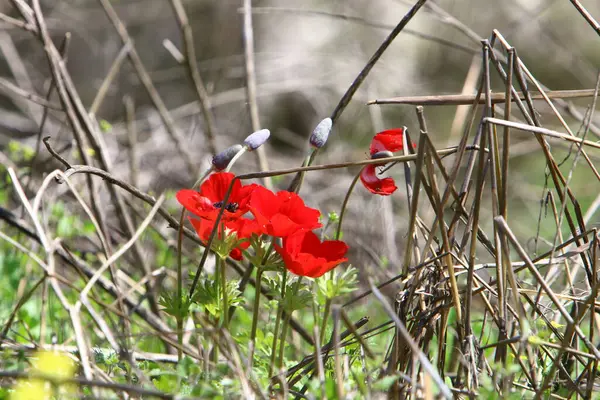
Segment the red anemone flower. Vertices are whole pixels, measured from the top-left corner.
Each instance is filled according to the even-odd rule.
[[[231,173],[227,172],[219,172],[213,174],[200,186],[200,190],[184,189],[177,192],[176,197],[179,202],[190,212],[202,218],[212,220],[216,219],[228,189],[235,176]],[[240,181],[236,180],[233,185],[232,191],[224,211],[223,220],[228,220],[240,217],[248,211],[247,205],[250,195],[257,185],[253,184],[247,185],[242,185]]]
[[[322,226],[318,221],[320,214],[318,210],[306,206],[300,196],[293,192],[285,191],[281,191],[276,194],[261,186],[257,186],[253,192],[250,200],[248,206],[257,221],[263,228],[264,232],[272,236],[279,237],[285,237],[299,230],[311,230]]]
[[[253,233],[260,234],[261,232],[260,226],[253,220],[245,218],[238,218],[240,219],[231,220],[224,222],[225,230],[225,235],[230,235],[235,234],[237,239],[236,246],[230,250],[229,256],[234,259],[240,261],[243,257],[242,251],[248,248],[250,244],[248,240],[242,240],[250,238]],[[189,218],[196,232],[205,245],[207,244],[214,225],[213,221],[203,219]],[[223,236],[222,228],[215,237],[215,241],[227,241]]]
[[[321,276],[343,262],[348,260],[344,257],[349,247],[342,241],[333,240],[321,242],[317,235],[311,231],[299,231],[283,239],[283,247],[275,245],[276,251],[281,255],[287,269],[296,275],[316,278]]]
[[[371,164],[364,167],[360,174],[361,183],[372,193],[382,195],[391,195],[397,188],[393,179],[389,177],[382,179],[377,176],[377,167],[386,163],[380,164]],[[403,149],[403,135],[406,128],[398,128],[383,131],[376,134],[373,138],[370,147],[370,153],[371,157],[380,152],[395,152]]]

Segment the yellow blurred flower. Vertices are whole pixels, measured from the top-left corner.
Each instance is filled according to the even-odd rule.
[[[32,372],[44,375],[59,380],[67,379],[73,377],[76,371],[76,364],[72,359],[65,355],[57,352],[42,351],[37,353],[35,358],[32,361]],[[50,399],[53,394],[52,385],[48,382],[43,380],[28,378],[18,382],[11,396],[11,400],[43,400]],[[75,385],[71,384],[58,386],[54,395],[58,397],[72,395],[75,393]]]

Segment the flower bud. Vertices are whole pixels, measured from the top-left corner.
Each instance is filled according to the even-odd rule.
[[[224,150],[215,156],[214,156],[212,160],[212,164],[217,171],[221,171],[227,168],[231,160],[235,157],[237,153],[243,149],[243,148],[240,144],[236,144]]]
[[[244,145],[251,151],[255,150],[265,143],[269,139],[270,135],[270,131],[267,129],[263,129],[250,134],[244,141]]]
[[[371,157],[371,159],[378,159],[392,157],[394,154],[390,151],[384,150],[374,153]]]
[[[310,144],[316,148],[320,148],[324,146],[327,141],[329,135],[332,128],[332,118],[325,118],[315,127],[310,137]]]

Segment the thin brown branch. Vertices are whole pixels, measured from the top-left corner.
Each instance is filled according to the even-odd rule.
[[[319,16],[347,21],[374,28],[389,30],[394,28],[394,25],[387,24],[368,20],[362,17],[317,10],[301,8],[279,7],[253,7],[252,12],[255,14],[285,13],[305,15]],[[456,43],[456,42],[425,33],[406,28],[402,32],[415,37],[440,44],[444,46],[462,51],[471,54],[477,54],[478,50]]]
[[[17,28],[18,28],[33,32],[37,32],[37,30],[35,26],[24,22],[15,18],[13,18],[3,13],[0,13],[0,21],[4,22]]]
[[[551,137],[561,139],[581,145],[584,145],[595,148],[600,149],[600,144],[592,141],[565,134],[552,130],[535,126],[489,117],[483,119],[483,122],[486,123],[510,127],[518,130],[545,135]]]
[[[212,110],[210,98],[198,69],[195,51],[192,29],[184,7],[181,0],[170,0],[174,9],[177,21],[182,32],[185,53],[186,69],[188,74],[194,85],[204,120],[205,127],[205,133],[208,144],[209,152],[214,155],[217,154],[216,137],[218,133]]]
[[[188,147],[184,145],[184,141],[173,120],[167,108],[155,87],[150,76],[145,67],[134,45],[131,45],[128,56],[140,80],[147,92],[157,110],[168,133],[176,148],[181,155],[190,175],[195,177],[196,173],[196,168],[191,154]],[[105,12],[118,34],[124,46],[132,42],[127,29],[117,14],[113,6],[109,0],[98,0],[102,6]]]
[[[347,106],[356,92],[368,75],[376,63],[398,35],[406,26],[426,2],[428,0],[418,0],[381,44],[363,68],[339,101],[331,116],[333,123],[335,123]]]
[[[6,79],[0,77],[0,92],[10,95],[16,95],[24,98],[44,107],[59,111],[63,110],[60,104],[53,103],[42,97],[37,94],[29,92],[15,85]]]
[[[370,282],[371,289],[377,299],[383,307],[385,311],[395,324],[398,332],[410,349],[414,357],[416,357],[420,362],[422,367],[436,383],[443,396],[448,399],[452,399],[453,397],[451,392],[444,382],[435,368],[428,359],[426,355],[423,353],[393,309],[385,298],[372,282]]]
[[[573,5],[577,10],[600,37],[600,25],[578,0],[570,0]]]
[[[116,77],[121,68],[121,67],[131,48],[131,43],[129,42],[123,46],[113,61],[110,67],[108,72],[96,94],[91,106],[90,105],[89,112],[92,114],[96,114],[98,111],[113,81]]]
[[[254,54],[254,37],[252,17],[252,0],[243,0],[243,6],[244,14],[243,23],[244,45],[245,66],[246,80],[246,91],[251,122],[252,131],[255,132],[261,129],[257,98],[256,66]],[[256,151],[259,167],[261,171],[269,170],[269,166],[264,147],[260,146]],[[266,177],[262,180],[267,188],[272,188],[271,180]]]
[[[439,105],[472,105],[477,99],[477,104],[485,104],[486,99],[480,96],[478,100],[476,94],[471,95],[457,94],[452,94],[448,95],[412,96],[397,97],[378,99],[368,101],[367,105],[397,104],[420,105],[434,106]],[[553,99],[566,99],[594,97],[594,89],[583,89],[581,90],[561,90],[545,92],[547,97]],[[491,93],[491,104],[497,104],[506,102],[506,93]],[[538,93],[530,93],[532,99],[537,100],[544,100],[543,94]],[[522,93],[518,93],[520,99],[524,100],[526,96]],[[518,101],[512,97],[511,102]]]
[[[494,218],[499,230],[510,242],[526,265],[528,269],[536,279],[538,282],[567,323],[571,325],[575,332],[597,359],[600,359],[600,352],[587,338],[579,326],[575,324],[573,318],[560,301],[552,289],[548,285],[532,262],[524,248],[519,243],[516,237],[502,216],[499,216]]]

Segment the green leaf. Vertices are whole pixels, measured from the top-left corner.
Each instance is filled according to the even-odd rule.
[[[330,212],[329,211],[328,216],[329,223],[335,223],[339,221],[339,215],[335,212]]]
[[[177,317],[184,318],[188,315],[190,307],[190,302],[188,296],[183,293],[179,300],[176,292],[166,292],[160,297],[159,304],[164,307],[164,312],[170,315]]]
[[[393,375],[389,375],[382,378],[377,381],[373,383],[373,389],[380,391],[386,391],[398,380],[398,376]]]
[[[332,299],[339,296],[353,292],[357,288],[358,280],[357,282],[358,270],[352,267],[348,267],[341,275],[337,270],[333,270],[333,274],[327,274],[317,279],[317,283],[319,291],[319,303],[324,303],[324,299]]]
[[[532,335],[527,338],[529,344],[534,345],[539,345],[543,343],[543,339],[538,336],[534,335]]]
[[[102,132],[105,133],[110,132],[112,129],[112,125],[107,121],[103,119],[100,119],[99,124],[99,126]]]
[[[76,224],[74,218],[70,216],[66,216],[58,220],[58,224],[56,230],[57,235],[64,238],[68,238],[73,236],[76,232],[75,226]]]
[[[296,289],[296,282],[289,284],[286,290],[283,302],[283,306],[285,311],[289,313],[298,310],[302,309],[306,307],[311,303],[313,299],[313,295],[311,289],[306,285],[301,283],[299,288]]]
[[[161,374],[158,378],[152,379],[153,383],[158,390],[168,393],[174,392],[177,387],[177,379],[174,375]]]
[[[218,281],[209,278],[205,278],[200,280],[196,291],[192,300],[194,310],[202,310],[207,312],[216,318],[220,317],[223,310],[222,307],[222,290]],[[228,307],[241,305],[245,301],[238,289],[238,280],[231,280],[226,283],[227,297]]]

